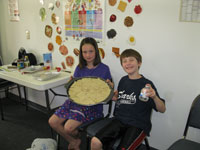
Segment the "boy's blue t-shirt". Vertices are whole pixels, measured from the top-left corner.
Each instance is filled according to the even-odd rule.
[[[151,84],[152,88],[156,91],[157,96],[160,98],[158,93],[153,83],[149,80],[142,76],[140,79],[129,79],[128,75],[121,78],[121,79],[118,86],[118,90],[119,96],[118,94],[118,99],[115,106],[114,116],[118,119],[125,124],[133,125],[134,126],[143,129],[146,134],[149,135],[151,128],[151,115],[152,109],[156,110],[156,106],[153,100],[154,99],[148,98],[150,99],[146,102],[139,100],[139,97],[141,89],[147,84]],[[161,100],[165,101],[162,99],[161,99]]]

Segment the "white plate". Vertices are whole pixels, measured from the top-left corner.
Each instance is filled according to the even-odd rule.
[[[43,70],[43,66],[29,66],[31,67],[27,67],[21,70],[21,72],[28,73],[33,73],[34,72]]]
[[[36,80],[43,81],[51,79],[56,77],[61,74],[59,73],[61,72],[41,72],[43,73],[38,73],[33,75],[33,76]]]

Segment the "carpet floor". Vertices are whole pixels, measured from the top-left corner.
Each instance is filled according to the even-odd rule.
[[[31,147],[31,145],[34,139],[39,138],[52,138],[51,130],[48,124],[48,118],[47,114],[43,113],[40,111],[33,109],[29,107],[29,111],[26,111],[25,106],[20,103],[19,102],[8,99],[3,99],[4,117],[5,120],[0,120],[0,150],[25,150]],[[67,150],[67,142],[62,138],[61,137],[60,150]],[[81,141],[83,141],[81,145],[81,150],[86,150],[86,143],[84,139]],[[139,150],[145,150],[145,147],[142,145]],[[153,150],[157,150],[155,149],[150,149]]]

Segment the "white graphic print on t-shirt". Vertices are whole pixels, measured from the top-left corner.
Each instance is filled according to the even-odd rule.
[[[118,100],[118,104],[135,104],[136,102],[136,95],[134,95],[134,92],[129,95],[127,94],[125,94],[125,90],[123,91],[119,91]]]

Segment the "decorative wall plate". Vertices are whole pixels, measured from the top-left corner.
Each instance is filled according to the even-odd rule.
[[[115,22],[117,17],[115,16],[117,15],[113,14],[110,16],[110,22]]]
[[[65,69],[66,69],[66,67],[65,62],[61,62],[62,68]]]
[[[104,59],[105,55],[105,53],[103,49],[104,48],[98,48],[99,50],[100,56],[101,54],[102,59]]]
[[[133,17],[127,16],[124,20],[124,25],[128,27],[131,27],[132,26],[134,22],[132,18]]]
[[[80,52],[77,48],[76,49],[75,47],[73,51],[76,56],[78,56]]]
[[[109,0],[109,2],[110,6],[114,6],[116,4],[117,0]]]
[[[43,6],[44,4],[44,0],[40,0],[40,2]]]
[[[114,38],[117,34],[116,30],[112,29],[108,31],[107,32],[107,37],[110,39]]]
[[[45,28],[45,35],[50,38],[51,38],[53,30],[51,26],[50,25],[46,25]]]
[[[58,9],[60,6],[60,1],[58,0],[56,0],[56,3],[55,4]]]
[[[136,14],[140,14],[142,11],[142,7],[140,5],[136,5],[134,9],[134,11]]]
[[[62,33],[62,30],[60,26],[59,25],[56,29],[57,33],[60,34]]]
[[[68,49],[65,45],[61,45],[63,46],[60,46],[59,50],[62,55],[67,55],[68,53]]]
[[[112,51],[118,59],[119,56],[120,58],[120,49],[116,47],[112,47]]]
[[[118,7],[118,9],[122,12],[124,12],[125,11],[127,6],[127,2],[120,0]]]
[[[39,14],[41,21],[44,21],[46,18],[46,9],[45,8],[41,8],[39,12]]]
[[[128,42],[130,45],[134,45],[135,43],[135,37],[131,35],[131,36],[128,37]]]
[[[55,15],[57,14],[53,13],[51,17],[51,20],[53,24],[58,24],[59,22],[59,17]]]
[[[74,65],[74,58],[71,56],[67,56],[66,58],[66,62],[67,66],[71,66],[70,67]]]
[[[48,49],[51,53],[52,52],[54,48],[53,43],[49,42],[51,43],[48,43]]]
[[[57,35],[56,38],[56,42],[59,46],[60,45],[62,44],[62,40],[61,36]]]
[[[54,8],[54,4],[53,3],[49,3],[48,6],[48,7],[52,12]]]

